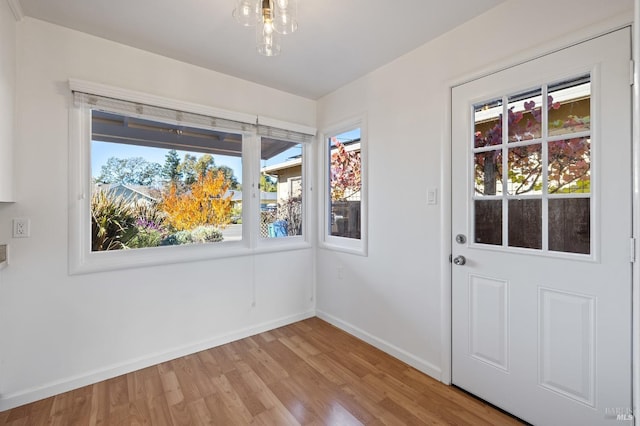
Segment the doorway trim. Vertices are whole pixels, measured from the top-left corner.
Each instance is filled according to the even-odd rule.
[[[640,66],[640,0],[635,0],[634,16],[631,21],[628,14],[620,15],[545,44],[541,47],[531,49],[472,74],[451,80],[448,85],[447,102],[443,117],[445,130],[441,144],[441,175],[442,201],[440,210],[442,221],[440,237],[441,241],[441,350],[440,381],[448,385],[452,383],[452,274],[449,256],[452,251],[451,241],[452,229],[452,210],[451,205],[452,175],[452,92],[455,87],[522,64],[623,28],[633,26],[633,18],[636,23],[633,32],[632,48],[637,71]],[[633,299],[632,304],[633,356],[633,386],[632,395],[634,412],[640,413],[640,335],[640,264],[638,244],[640,224],[640,125],[638,117],[640,113],[640,72],[635,72],[634,77],[633,100],[634,112],[632,120],[633,184],[633,199],[632,203],[633,235],[636,242],[636,261],[633,265],[632,282]]]

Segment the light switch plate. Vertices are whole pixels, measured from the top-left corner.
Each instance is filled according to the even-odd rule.
[[[436,205],[437,203],[437,189],[435,188],[429,188],[427,191],[427,204],[432,205]]]

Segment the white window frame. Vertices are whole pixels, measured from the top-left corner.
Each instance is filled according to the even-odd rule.
[[[312,219],[311,213],[312,200],[311,185],[309,181],[311,166],[312,151],[310,143],[291,141],[286,138],[281,138],[281,140],[302,144],[302,218],[302,235],[292,236],[288,236],[280,238],[263,238],[260,234],[260,204],[258,200],[258,209],[255,211],[257,216],[255,220],[257,232],[256,234],[257,240],[257,247],[274,248],[290,247],[305,248],[311,248],[311,244],[310,229],[309,223]],[[261,143],[257,143],[258,151],[261,147]],[[260,151],[257,155],[259,162],[260,158]]]
[[[70,101],[69,118],[69,175],[68,268],[71,275],[113,270],[240,256],[270,252],[311,248],[308,233],[304,231],[301,238],[283,238],[276,244],[262,244],[259,235],[259,194],[260,138],[257,134],[256,125],[259,121],[258,116],[219,109],[95,83],[72,79],[69,84],[71,90],[95,95],[225,119],[249,124],[253,126],[251,131],[228,130],[242,135],[243,225],[242,240],[208,244],[200,244],[93,252],[91,248],[91,214],[90,210],[91,178],[91,107],[84,105],[75,105]],[[272,120],[281,129],[315,135],[315,129],[291,123]],[[308,226],[309,218],[307,205],[303,211],[303,226]],[[310,150],[305,146],[306,154],[302,156],[305,163],[310,161]],[[305,196],[310,199],[307,188],[311,186],[303,181]]]
[[[320,182],[322,206],[319,216],[319,247],[321,248],[364,256],[368,256],[368,137],[366,116],[362,115],[328,127],[322,132],[320,146],[320,154],[322,158],[320,162],[321,168],[319,175]],[[329,174],[331,149],[328,142],[330,138],[357,128],[360,128],[361,188],[361,224],[361,239],[356,239],[331,235],[329,211],[331,207]]]

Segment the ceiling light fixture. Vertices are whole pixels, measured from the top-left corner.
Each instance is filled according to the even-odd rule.
[[[236,6],[233,12],[234,17],[242,26],[256,26],[256,37],[257,49],[259,53],[265,56],[275,56],[279,54],[281,50],[280,41],[280,35],[292,33],[297,30],[297,0],[235,0]]]

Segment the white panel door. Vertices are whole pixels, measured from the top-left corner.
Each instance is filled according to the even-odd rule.
[[[631,90],[629,81],[630,29],[622,29],[457,87],[452,90],[452,232],[452,318],[453,328],[452,383],[536,425],[570,425],[611,424],[612,420],[631,422],[631,271],[630,256],[632,183],[631,174]]]

